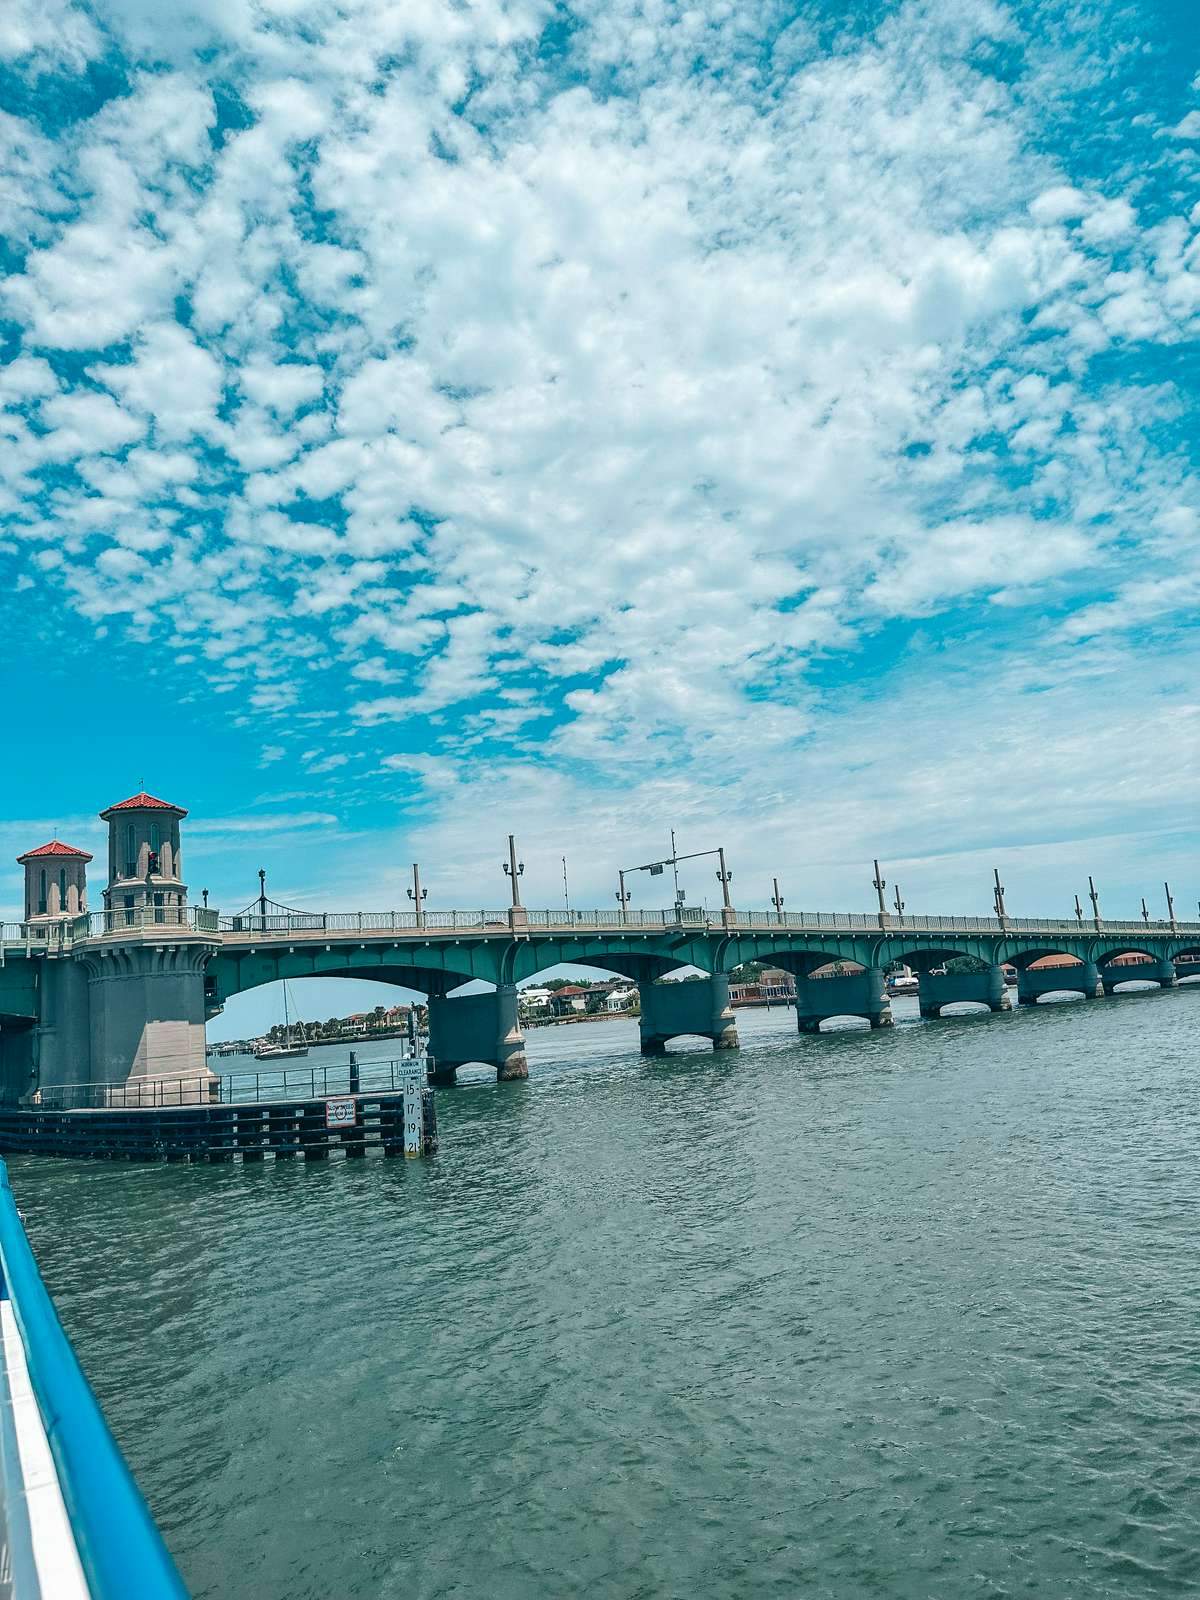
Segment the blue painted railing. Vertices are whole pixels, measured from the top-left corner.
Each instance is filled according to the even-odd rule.
[[[4,1163],[0,1161],[0,1268],[24,1347],[30,1380],[50,1447],[83,1571],[93,1600],[185,1600],[188,1594],[140,1491],[107,1424],[63,1328],[39,1272],[15,1204]]]

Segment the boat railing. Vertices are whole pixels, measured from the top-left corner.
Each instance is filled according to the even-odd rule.
[[[69,1600],[187,1600],[187,1592],[140,1491],[105,1420],[44,1285],[14,1201],[6,1167],[0,1161],[0,1318],[5,1396],[2,1445],[9,1592],[18,1600],[35,1596]]]

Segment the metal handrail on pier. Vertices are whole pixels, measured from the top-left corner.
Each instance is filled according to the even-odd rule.
[[[131,1079],[121,1083],[85,1083],[47,1087],[38,1091],[28,1109],[42,1111],[157,1109],[175,1107],[269,1103],[354,1094],[399,1093],[414,1073],[425,1071],[424,1054],[381,1061],[345,1062],[224,1074],[202,1074],[172,1078]]]

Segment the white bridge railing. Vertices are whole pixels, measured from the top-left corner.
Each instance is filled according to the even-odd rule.
[[[298,912],[283,914],[223,916],[214,908],[192,906],[105,911],[69,918],[0,924],[0,960],[17,945],[27,952],[61,953],[86,941],[111,937],[170,935],[172,930],[212,936],[226,942],[290,937],[411,935],[424,937],[459,932],[511,937],[514,931],[509,910]],[[764,934],[811,933],[835,934],[868,932],[970,935],[1036,934],[1061,937],[1094,934],[1098,925],[1091,919],[1017,918],[889,915],[886,921],[867,913],[745,911],[726,913],[691,908],[658,910],[521,910],[517,912],[516,933],[558,934],[626,931],[715,933],[749,930]],[[1099,932],[1120,937],[1167,937],[1200,933],[1200,922],[1100,920]]]

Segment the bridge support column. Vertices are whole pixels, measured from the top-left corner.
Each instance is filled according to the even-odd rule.
[[[671,1038],[694,1035],[711,1040],[714,1050],[735,1049],[739,1044],[735,1018],[730,1002],[728,977],[723,974],[716,974],[704,979],[659,983],[639,982],[641,1012],[640,1025],[640,1046],[642,1055],[662,1055]]]
[[[208,1069],[205,1053],[204,970],[215,947],[197,939],[175,943],[132,942],[90,951],[84,961],[89,974],[90,1070],[86,1078],[76,1070],[65,1082],[89,1081],[108,1084],[196,1083],[196,1099],[203,1103],[216,1076]],[[40,1085],[47,1087],[45,1071],[40,1072]]]
[[[429,1082],[436,1086],[454,1086],[459,1066],[476,1062],[496,1068],[498,1082],[523,1079],[529,1076],[524,1041],[519,1024],[516,986],[509,984],[488,993],[456,996],[430,996],[428,1004],[429,1028]]]
[[[1017,1003],[1022,1006],[1035,1005],[1041,996],[1053,992],[1078,992],[1088,999],[1101,997],[1105,992],[1098,967],[1091,961],[1065,967],[1036,969],[1026,968],[1018,971]]]
[[[1173,960],[1165,959],[1153,959],[1130,965],[1109,965],[1102,969],[1102,981],[1105,994],[1112,995],[1115,991],[1116,985],[1123,982],[1140,981],[1156,982],[1163,988],[1175,987],[1178,979]]]
[[[873,1028],[894,1026],[883,970],[877,967],[863,969],[852,974],[821,978],[798,979],[796,985],[796,1006],[799,1033],[818,1033],[822,1021],[839,1016],[865,1017]]]
[[[29,1019],[0,1016],[0,1103],[14,1106],[36,1086],[36,1074],[34,1048],[34,1025]]]
[[[91,1003],[88,970],[82,960],[45,958],[41,964],[40,1002],[38,1023],[33,1038],[34,1087],[39,1089],[90,1082],[98,1075],[92,1072]]]
[[[943,1005],[959,1002],[973,1002],[985,1004],[992,1013],[1011,1009],[1002,967],[992,964],[986,971],[975,973],[920,974],[919,1004],[921,1017],[938,1018]]]

